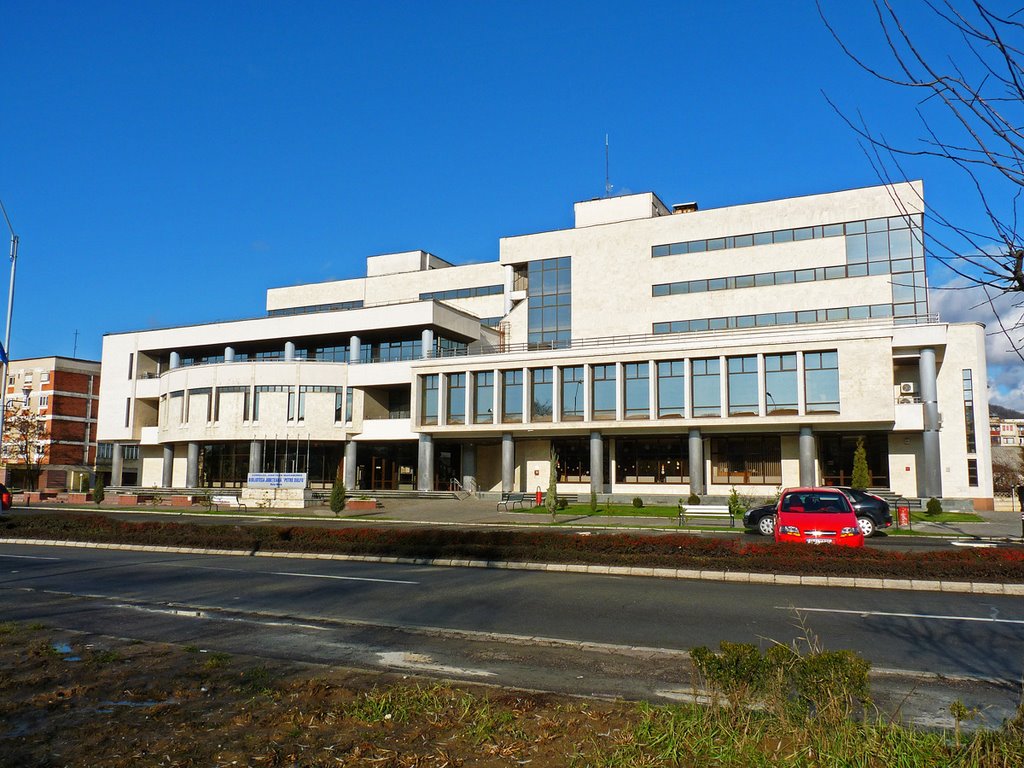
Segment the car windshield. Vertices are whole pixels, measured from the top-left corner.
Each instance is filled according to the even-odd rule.
[[[846,513],[850,511],[849,503],[842,493],[834,491],[809,491],[789,493],[784,496],[781,507],[782,511],[797,513],[803,512],[818,513]]]

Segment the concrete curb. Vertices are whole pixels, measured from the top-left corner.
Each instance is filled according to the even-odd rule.
[[[579,564],[555,564],[526,562],[388,557],[315,553],[269,552],[87,542],[25,539],[0,539],[0,544],[106,549],[159,553],[281,558],[420,565],[440,567],[463,567],[645,577],[670,579],[829,587],[1024,596],[1024,584],[833,576],[808,576],[747,572]]]

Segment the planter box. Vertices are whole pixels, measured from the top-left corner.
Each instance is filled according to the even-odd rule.
[[[351,499],[346,501],[345,508],[344,506],[345,511],[371,511],[377,508],[377,499]]]

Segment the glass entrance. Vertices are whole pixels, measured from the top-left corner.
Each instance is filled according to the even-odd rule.
[[[858,438],[863,437],[869,473],[869,487],[889,488],[888,436],[884,434],[850,435],[819,434],[817,438],[820,469],[824,485],[849,486],[852,480],[854,455]]]

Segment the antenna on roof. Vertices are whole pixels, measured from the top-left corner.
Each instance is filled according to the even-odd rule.
[[[609,137],[606,132],[605,143],[606,176],[605,185],[605,196],[610,198],[612,187],[609,175]]]

